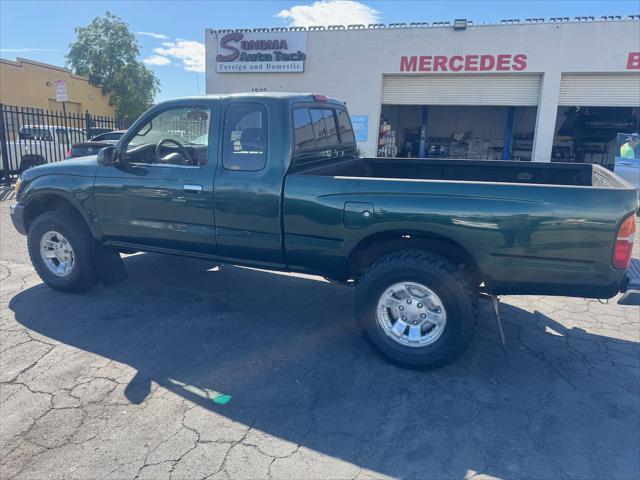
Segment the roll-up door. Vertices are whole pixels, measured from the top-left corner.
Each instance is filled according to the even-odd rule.
[[[499,75],[488,74],[484,75],[457,75],[385,76],[383,80],[383,87],[382,104],[411,105],[451,105],[534,106],[538,105],[540,90],[541,79],[540,75],[516,74],[505,74]]]
[[[633,73],[623,74],[563,74],[561,81],[559,105],[566,106],[612,106],[629,107],[640,106],[640,74]]]

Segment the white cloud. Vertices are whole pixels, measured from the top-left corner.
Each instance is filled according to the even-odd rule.
[[[170,37],[164,34],[156,33],[152,32],[138,31],[137,33],[138,35],[151,37],[157,39],[169,39]]]
[[[143,60],[144,63],[149,65],[164,66],[171,64],[171,60],[168,58],[163,56],[157,55],[153,55]]]
[[[358,1],[346,0],[320,0],[308,5],[299,5],[295,6],[290,9],[280,11],[275,17],[284,19],[291,26],[318,26],[360,24],[378,23],[380,18],[380,12]]]
[[[185,70],[200,73],[205,72],[205,47],[203,43],[187,40],[177,39],[173,42],[164,42],[163,46],[167,48],[154,48],[155,57],[161,57],[169,60],[173,58],[181,62]]]

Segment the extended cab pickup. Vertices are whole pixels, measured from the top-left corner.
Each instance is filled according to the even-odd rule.
[[[359,158],[350,119],[343,103],[322,96],[298,94],[246,94],[182,99],[159,104],[143,115],[114,147],[107,147],[94,156],[34,168],[22,173],[12,214],[15,227],[28,237],[28,248],[34,267],[47,285],[63,291],[83,291],[100,279],[107,283],[124,271],[118,251],[144,251],[205,258],[269,269],[308,273],[356,285],[356,318],[374,346],[394,361],[412,366],[435,367],[452,361],[467,347],[475,330],[477,294],[482,290],[493,295],[538,294],[609,298],[628,288],[628,273],[636,221],[637,199],[634,189],[615,175],[595,165],[581,164],[368,158]]]

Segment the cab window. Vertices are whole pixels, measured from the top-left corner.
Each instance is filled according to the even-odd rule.
[[[315,147],[315,140],[314,133],[309,108],[298,108],[293,111],[294,134],[295,148],[298,150]]]
[[[181,107],[163,111],[152,118],[139,128],[126,146],[125,158],[128,163],[168,166],[199,167],[206,164],[208,156],[208,136],[211,116],[209,110],[202,108]]]
[[[355,143],[355,138],[352,126],[350,120],[349,116],[346,110],[338,109],[337,111],[337,115],[340,134],[341,143]]]
[[[234,103],[226,109],[224,124],[223,143],[223,154],[222,159],[223,167],[230,170],[249,171],[259,171],[265,167],[267,156],[267,114],[266,109],[262,104],[246,103]]]

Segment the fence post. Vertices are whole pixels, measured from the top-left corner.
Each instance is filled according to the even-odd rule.
[[[8,152],[7,143],[7,138],[5,126],[4,107],[2,103],[0,103],[0,151],[2,155],[3,181],[6,184],[10,184],[10,169]]]
[[[91,116],[87,109],[86,111],[85,109],[85,123],[87,139],[92,137],[91,132]]]

